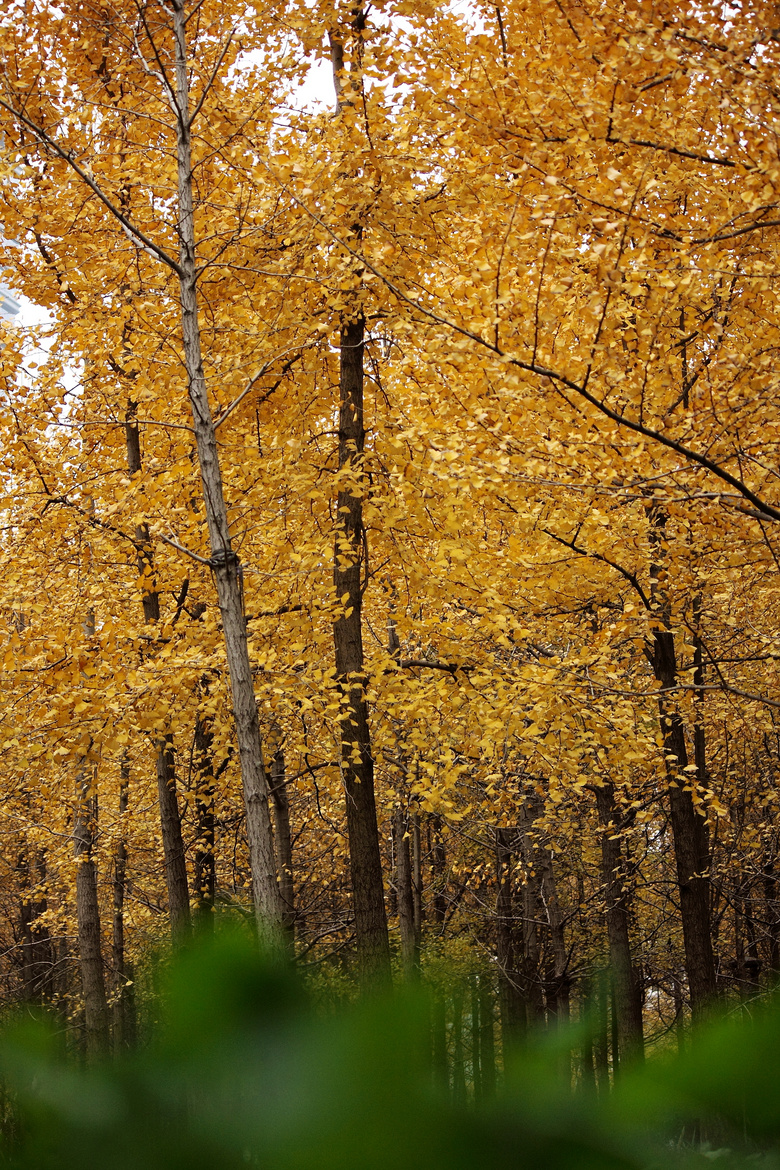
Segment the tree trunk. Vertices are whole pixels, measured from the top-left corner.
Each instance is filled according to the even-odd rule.
[[[180,813],[176,787],[175,762],[171,736],[165,736],[157,742],[156,770],[158,785],[158,798],[171,935],[180,942],[186,939],[191,929],[190,910]],[[145,623],[158,624],[160,619],[159,595],[154,583],[154,562],[148,526],[141,522],[135,529],[135,543],[139,575],[142,587],[142,604]],[[131,476],[140,472],[142,467],[139,429],[136,419],[136,403],[128,402],[125,424],[128,470]]]
[[[694,804],[692,789],[701,779],[687,771],[689,759],[683,722],[670,693],[677,683],[677,666],[674,634],[670,627],[670,615],[659,585],[660,569],[655,563],[651,568],[651,593],[656,615],[656,623],[648,655],[656,678],[665,693],[659,694],[659,710],[669,791],[670,819],[674,844],[684,946],[693,1021],[703,1019],[716,994],[716,975],[711,933],[709,836],[706,820]],[[651,539],[662,556],[662,539],[667,517],[658,509],[653,509]],[[705,770],[703,731],[700,707],[694,733],[697,772]],[[695,664],[699,686],[702,666],[700,658]]]
[[[683,722],[664,695],[658,698],[665,754],[666,764],[669,787],[670,817],[674,844],[684,946],[693,1021],[703,1018],[716,993],[716,980],[710,921],[709,845],[707,823],[694,805],[691,786],[695,781],[686,770],[689,762]],[[657,628],[654,635],[653,665],[656,677],[664,689],[674,687],[677,679],[676,659],[673,632]]]
[[[343,609],[333,625],[336,677],[343,701],[340,725],[342,770],[345,789],[351,877],[357,948],[364,979],[389,977],[390,956],[374,786],[374,765],[370,738],[362,630],[362,609],[365,538],[362,515],[362,457],[364,448],[363,399],[364,322],[362,317],[342,328],[340,354],[339,466],[341,486],[337,497],[337,523],[334,553],[334,582],[336,598]]]
[[[644,1057],[641,995],[636,972],[632,960],[629,929],[629,895],[622,878],[622,855],[621,842],[618,836],[618,814],[612,782],[607,782],[595,789],[597,808],[602,829],[601,838],[601,855],[602,875],[605,891],[606,914],[619,1053],[621,1060],[628,1062]]]
[[[127,848],[123,833],[118,842],[114,855],[112,960],[113,972],[113,1033],[114,1049],[117,1054],[129,1047],[133,1047],[136,1037],[135,1000],[132,969],[126,960],[124,933],[124,907],[127,889]],[[119,809],[120,832],[126,817],[129,795],[129,763],[123,758],[120,774]]]
[[[557,1022],[562,1025],[568,1024],[570,1012],[570,976],[568,970],[568,954],[565,937],[564,920],[559,901],[551,854],[547,848],[540,848],[540,856],[537,862],[540,870],[542,897],[546,912],[550,939],[551,961],[546,986],[549,1011],[557,1017]]]
[[[412,884],[414,928],[417,948],[419,952],[422,939],[422,926],[424,918],[422,877],[422,859],[420,813],[415,811],[411,817]],[[419,780],[419,763],[418,765],[418,782]]]
[[[395,847],[396,869],[396,885],[402,962],[406,979],[415,979],[419,974],[419,937],[416,929],[413,881],[412,855],[407,827],[407,819],[400,804],[393,812],[393,834]]]
[[[400,801],[394,810],[391,824],[395,874],[395,909],[398,914],[402,964],[405,978],[411,981],[419,976],[421,925],[422,915],[419,817],[414,814],[410,817]],[[407,790],[408,761],[403,744],[403,729],[399,721],[393,720],[396,748],[396,764],[399,775],[399,798],[405,801]],[[397,634],[394,616],[392,609],[388,619],[388,651],[396,662],[400,664],[401,647]],[[419,762],[417,766],[419,779]]]
[[[269,786],[263,763],[259,721],[250,664],[243,600],[243,578],[238,555],[232,549],[215,429],[202,361],[198,305],[189,101],[189,75],[186,44],[186,19],[183,0],[176,0],[172,3],[175,43],[175,79],[177,118],[177,135],[179,274],[183,348],[211,550],[210,564],[215,578],[231,685],[232,703],[241,770],[255,914],[260,933],[278,946],[277,932],[281,923],[281,903],[277,880],[269,803]]]
[[[600,971],[597,975],[595,989],[595,1017],[594,1056],[599,1094],[606,1094],[610,1088],[609,1065],[608,1019],[607,992],[608,980],[606,971]]]
[[[680,980],[675,972],[672,973],[672,990],[675,1013],[674,1021],[678,1052],[681,1053],[685,1050],[685,1034],[684,1005],[682,988]]]
[[[541,912],[546,923],[547,961],[545,965],[544,988],[548,1021],[555,1017],[556,1022],[566,1024],[569,1016],[570,980],[563,914],[560,907],[551,853],[548,847],[534,837],[534,827],[542,812],[541,803],[535,793],[526,797],[519,810],[520,834],[526,878],[524,885],[525,904],[524,919],[524,966],[526,974],[527,1000],[538,1017],[543,1018],[540,976],[541,954],[539,917]]]
[[[77,779],[73,837],[76,866],[76,908],[79,955],[84,1003],[87,1059],[91,1061],[106,1056],[109,1050],[109,1013],[106,994],[101,946],[101,930],[97,884],[97,871],[93,856],[94,844],[94,832],[97,816],[97,796],[90,778],[92,767],[86,762]]]
[[[165,863],[165,871],[172,937],[179,941],[186,940],[191,930],[191,919],[185,855],[175,783],[175,767],[173,737],[168,735],[158,750],[157,767],[158,795]]]
[[[773,846],[766,851],[762,867],[762,873],[767,936],[768,968],[772,983],[776,984],[780,978],[780,903],[776,865],[777,861],[775,848]]]
[[[213,931],[216,890],[214,783],[212,756],[213,735],[209,721],[198,714],[195,725],[193,748],[195,775],[195,797],[197,828],[194,861],[194,883],[197,923],[200,930]]]
[[[274,818],[276,855],[282,906],[282,923],[291,945],[292,944],[295,924],[295,900],[293,876],[292,837],[291,831],[284,754],[280,747],[274,754],[271,767],[271,793]]]
[[[596,1093],[598,1087],[595,1064],[596,1019],[594,1010],[595,1006],[593,991],[593,978],[586,978],[581,981],[580,988],[580,1025],[584,1027],[581,1054],[581,1081],[584,1092]]]
[[[446,921],[447,904],[446,875],[447,863],[446,849],[443,838],[441,818],[439,814],[432,814],[428,820],[428,847],[431,858],[431,872],[433,892],[433,922],[442,929]]]
[[[496,828],[497,901],[496,906],[496,949],[499,978],[499,999],[503,1044],[506,1052],[507,1045],[523,1037],[527,1029],[527,1015],[522,976],[518,969],[522,959],[522,929],[518,933],[514,873],[517,830],[510,828]]]
[[[22,995],[26,1003],[41,1005],[49,1001],[53,991],[54,953],[51,937],[48,927],[41,925],[38,920],[47,911],[47,898],[35,893],[36,880],[27,857],[21,856],[19,864],[20,876],[25,887],[20,908],[19,922],[22,945]],[[38,850],[36,863],[37,875],[40,882],[45,881],[46,867],[44,854]]]

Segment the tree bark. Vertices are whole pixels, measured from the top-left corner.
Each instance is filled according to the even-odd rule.
[[[716,994],[716,976],[710,924],[709,841],[706,821],[694,805],[691,787],[695,781],[686,770],[689,762],[684,727],[681,717],[664,696],[659,696],[659,706],[669,790],[670,818],[674,843],[682,925],[692,1016],[695,1021],[703,1018]],[[664,689],[673,687],[678,679],[673,632],[666,629],[655,629],[653,663],[656,677]]]
[[[157,744],[156,769],[158,788],[158,799],[171,933],[175,940],[184,942],[191,930],[191,918],[187,885],[186,864],[176,783],[175,761],[172,738],[168,735],[160,738]],[[142,587],[142,604],[144,619],[147,624],[158,624],[160,619],[159,595],[154,582],[154,561],[148,526],[144,522],[136,525],[135,540],[138,569]],[[142,467],[139,429],[136,419],[136,403],[128,402],[125,424],[128,469],[131,476],[140,472]]]
[[[243,579],[239,558],[232,548],[216,436],[202,360],[197,291],[198,274],[196,257],[185,9],[183,0],[172,0],[175,47],[175,101],[177,117],[178,222],[181,317],[183,348],[211,550],[210,564],[215,578],[231,687],[232,704],[240,762],[255,913],[259,932],[273,945],[279,945],[278,932],[282,918],[269,805],[269,786],[263,762],[260,729],[249,656],[243,600]]]
[[[600,1094],[606,1094],[610,1088],[609,1068],[608,1013],[607,999],[608,973],[600,970],[597,974],[595,985],[595,1019],[594,1054],[598,1089]]]
[[[158,794],[165,864],[165,872],[172,937],[181,942],[189,936],[191,929],[191,919],[185,855],[175,783],[175,767],[174,748],[172,736],[168,735],[158,750],[157,759]]]
[[[97,796],[90,778],[91,765],[85,764],[76,781],[76,802],[73,831],[74,855],[76,862],[76,908],[79,955],[84,1003],[87,1059],[91,1061],[105,1057],[109,1050],[109,1014],[105,986],[101,941],[101,930],[97,883],[97,870],[93,855],[94,847],[94,830],[97,817]]]
[[[47,911],[47,900],[45,895],[36,894],[36,882],[33,867],[26,856],[21,856],[19,864],[19,869],[24,889],[20,909],[19,922],[22,945],[22,992],[24,1001],[30,1004],[42,1005],[50,999],[53,991],[54,953],[49,928],[38,923],[39,918]],[[39,882],[44,882],[46,874],[45,855],[38,850],[35,866]]]
[[[431,871],[433,896],[432,915],[434,924],[441,928],[445,925],[448,900],[446,887],[447,877],[447,858],[442,829],[442,822],[439,814],[431,814],[428,819],[428,848],[431,859]]]
[[[370,738],[362,628],[362,609],[365,538],[362,514],[362,460],[365,437],[363,419],[363,380],[364,322],[362,316],[342,328],[340,351],[339,469],[342,483],[337,499],[337,521],[334,554],[334,584],[337,601],[343,609],[333,625],[336,676],[343,703],[340,725],[342,770],[345,790],[356,942],[363,977],[368,980],[389,977],[390,955],[374,787],[374,765]]]
[[[529,1008],[538,1018],[543,1018],[544,1014],[541,998],[542,984],[540,968],[542,960],[541,935],[546,932],[546,961],[543,982],[548,1022],[554,1017],[557,1022],[565,1024],[569,1018],[570,980],[563,914],[560,907],[551,851],[547,846],[534,837],[534,827],[542,812],[541,802],[534,792],[526,796],[519,810],[519,837],[526,876],[524,884],[524,939],[523,954],[526,979],[526,997]]]
[[[295,924],[295,899],[293,871],[292,839],[284,753],[280,747],[274,754],[271,766],[271,792],[275,831],[274,835],[282,910],[282,923],[290,944],[292,944]]]
[[[127,961],[125,953],[125,932],[124,909],[127,890],[127,846],[122,832],[114,853],[112,958],[113,976],[113,1033],[114,1051],[118,1054],[125,1049],[134,1046],[136,1035],[135,1000],[132,969]],[[129,763],[123,758],[120,774],[119,809],[120,832],[126,816],[129,796]]]
[[[637,975],[632,959],[629,926],[629,895],[623,880],[622,848],[618,832],[618,812],[612,782],[606,782],[595,790],[598,813],[602,829],[601,838],[601,864],[605,895],[607,927],[619,1053],[621,1060],[627,1062],[644,1058],[641,998]]]
[[[194,859],[194,883],[197,923],[200,930],[213,931],[216,890],[214,779],[212,759],[213,735],[209,721],[199,713],[196,718],[193,747],[195,775],[195,796],[197,831]]]
[[[762,875],[765,910],[768,958],[768,969],[772,983],[776,984],[780,978],[780,897],[778,897],[777,858],[775,845],[766,848],[762,869]]]
[[[398,914],[402,965],[405,978],[412,981],[419,976],[422,907],[421,902],[421,873],[419,817],[414,814],[410,817],[401,802],[406,800],[408,767],[408,761],[404,748],[404,731],[399,721],[393,720],[396,748],[396,763],[399,779],[399,802],[394,809],[391,826],[395,874],[395,909]],[[393,659],[400,664],[401,647],[396,628],[394,614],[392,609],[388,619],[388,650]]]
[[[422,937],[422,926],[424,918],[422,877],[422,860],[420,814],[416,810],[411,816],[412,887],[413,897],[413,910],[414,928],[418,951],[421,945]],[[418,782],[419,780],[419,764],[418,766]]]
[[[396,870],[396,884],[402,963],[406,979],[415,979],[419,974],[419,936],[416,930],[412,859],[409,834],[407,830],[407,819],[402,808],[399,804],[393,812],[393,834],[395,846]]]
[[[550,942],[550,962],[545,988],[549,1014],[556,1016],[558,1024],[565,1025],[569,1022],[570,1008],[570,976],[568,970],[568,953],[565,936],[564,920],[559,901],[551,854],[547,848],[539,847],[540,856],[537,861],[540,872],[541,884],[541,893],[546,913]]]
[[[517,830],[510,828],[496,828],[497,901],[496,906],[496,949],[499,978],[499,998],[502,1034],[504,1047],[525,1035],[527,1030],[527,1016],[524,983],[519,967],[522,962],[522,927],[518,933],[514,873],[515,858],[514,853],[517,846]]]
[[[672,698],[662,693],[658,701],[669,793],[670,819],[674,843],[677,878],[692,1018],[696,1022],[704,1017],[717,992],[715,965],[711,932],[709,835],[706,820],[693,803],[693,788],[701,778],[687,771],[689,761],[684,724]],[[656,678],[663,690],[670,693],[677,683],[677,664],[674,634],[671,628],[668,607],[659,586],[661,568],[654,564],[651,568],[651,592],[656,619],[648,655]],[[651,540],[661,555],[666,516],[655,508],[652,514]],[[704,772],[703,729],[698,735],[695,728],[696,770]],[[701,713],[697,717],[697,728],[701,728]]]

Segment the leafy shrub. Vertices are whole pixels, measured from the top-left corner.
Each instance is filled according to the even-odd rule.
[[[422,991],[369,996],[326,1018],[315,1010],[294,975],[259,959],[248,938],[229,935],[180,955],[165,976],[157,1033],[143,1050],[101,1067],[81,1067],[68,1057],[52,1022],[19,1020],[6,1028],[0,1047],[3,1083],[1,1163],[23,1170],[226,1170],[248,1166],[280,1170],[520,1170],[609,1170],[677,1166],[780,1167],[780,1014],[769,1009],[751,1021],[723,1021],[698,1037],[685,1056],[653,1061],[624,1075],[608,1098],[573,1086],[565,1072],[568,1049],[579,1041],[575,1033],[537,1037],[514,1056],[496,1096],[475,1106],[456,1105],[432,1077],[429,1006]]]

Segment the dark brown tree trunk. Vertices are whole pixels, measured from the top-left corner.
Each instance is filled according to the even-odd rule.
[[[685,1030],[684,1007],[683,993],[680,979],[678,977],[676,972],[672,972],[672,988],[673,1002],[675,1013],[674,1021],[678,1052],[682,1053],[685,1049]]]
[[[174,748],[172,736],[168,735],[158,751],[157,764],[158,795],[165,865],[165,872],[172,937],[181,942],[189,936],[191,929],[191,919],[185,855],[175,781],[175,771]]]
[[[686,770],[689,762],[684,727],[680,715],[673,709],[672,702],[663,695],[658,698],[669,787],[670,817],[673,837],[692,1018],[696,1021],[704,1017],[716,994],[716,979],[710,920],[709,845],[707,823],[694,804],[691,787],[695,781]],[[673,633],[668,630],[656,629],[654,637],[653,665],[656,677],[664,689],[671,689],[678,681]]]
[[[629,1063],[644,1056],[641,994],[636,972],[632,959],[629,925],[629,892],[624,883],[622,849],[619,834],[619,818],[612,782],[606,782],[595,790],[598,813],[601,826],[601,854],[602,876],[605,892],[607,926],[619,1053],[622,1061]]]
[[[209,720],[198,714],[195,725],[193,748],[195,779],[195,801],[197,829],[194,857],[194,884],[197,926],[200,931],[213,932],[216,889],[215,829],[215,785],[212,756],[213,734]]]
[[[734,971],[738,993],[743,1000],[750,1001],[758,994],[761,965],[756,946],[755,926],[749,907],[750,889],[749,884],[742,882],[733,894],[735,951]]]
[[[547,918],[550,939],[551,961],[547,983],[547,990],[551,1012],[556,1016],[559,1024],[565,1025],[569,1022],[570,1008],[570,976],[568,970],[568,954],[565,937],[564,919],[560,904],[550,851],[545,848],[539,848],[537,863],[540,871],[542,896]]]
[[[173,937],[181,942],[187,937],[191,928],[189,898],[187,886],[186,864],[177,791],[172,737],[168,735],[158,741],[156,765],[160,818],[171,931]],[[143,591],[142,602],[144,621],[148,624],[158,624],[160,619],[159,595],[155,586],[153,556],[148,526],[141,522],[135,530],[135,543],[139,575]],[[129,402],[126,414],[125,429],[128,469],[131,476],[140,472],[142,465],[139,430],[136,419],[136,403]]]
[[[518,939],[514,884],[514,849],[516,830],[509,828],[496,828],[496,866],[497,888],[496,915],[496,951],[499,980],[499,1000],[501,1027],[504,1048],[523,1036],[526,1030],[526,1008],[517,967]]]
[[[20,858],[19,871],[24,891],[20,908],[19,924],[22,947],[22,992],[25,1003],[41,1005],[50,1001],[54,988],[54,951],[49,929],[38,921],[47,911],[47,898],[36,890],[36,885],[40,886],[46,879],[46,866],[44,854],[38,851],[34,873],[26,857]]]
[[[421,898],[421,870],[419,816],[410,814],[400,802],[393,811],[391,829],[395,877],[393,888],[395,911],[398,915],[402,965],[406,980],[415,980],[419,975],[422,909]],[[401,800],[407,792],[408,759],[404,750],[403,728],[399,722],[394,720],[396,765],[399,776],[398,787]],[[391,610],[388,620],[388,649],[391,656],[399,663],[401,648],[396,629],[394,614]],[[419,781],[419,762],[417,766]]]
[[[107,1056],[109,1049],[109,1013],[106,994],[101,946],[101,929],[98,896],[96,864],[93,857],[95,828],[97,820],[97,796],[94,784],[92,767],[86,764],[77,779],[73,837],[76,866],[76,909],[79,956],[84,1004],[87,1060],[94,1060]]]
[[[531,1013],[539,1019],[543,1019],[542,985],[546,1002],[548,1022],[567,1023],[569,1016],[570,980],[563,914],[560,907],[551,851],[535,834],[535,825],[542,812],[541,801],[533,794],[526,797],[519,810],[519,835],[526,878],[524,884],[524,968],[526,979],[526,999]],[[545,936],[546,961],[543,981],[541,975],[542,955],[541,934]]]
[[[364,978],[370,980],[389,977],[390,954],[374,786],[374,763],[371,749],[362,630],[363,573],[367,572],[362,506],[364,475],[362,468],[365,435],[363,415],[363,380],[364,322],[362,316],[342,328],[340,349],[339,482],[334,560],[334,582],[336,598],[342,609],[333,626],[336,676],[342,699],[342,713],[340,725],[342,770],[345,792],[356,944]]]
[[[272,761],[270,794],[274,819],[276,856],[282,906],[282,924],[291,943],[293,938],[295,919],[295,900],[293,874],[292,840],[284,754],[280,747],[275,753]]]
[[[393,834],[396,869],[396,883],[397,905],[401,945],[401,955],[404,972],[407,979],[415,979],[419,974],[419,937],[416,929],[412,858],[407,819],[400,804],[393,812]]]
[[[428,847],[431,858],[431,871],[433,891],[433,923],[440,928],[445,925],[447,908],[446,879],[446,869],[447,865],[446,850],[443,838],[441,817],[437,814],[432,814],[428,820]]]
[[[113,1040],[115,1053],[134,1046],[136,1035],[135,1001],[132,967],[128,964],[125,953],[125,932],[124,909],[127,890],[127,848],[123,830],[129,799],[129,763],[123,759],[120,772],[119,811],[120,834],[114,855],[112,959],[113,975]]]
[[[581,1079],[582,1087],[586,1092],[595,1093],[598,1087],[595,1064],[595,1046],[596,1030],[595,1005],[593,991],[593,979],[582,979],[580,987],[580,1024],[585,1027],[581,1051]]]
[[[421,945],[422,933],[422,926],[424,918],[423,899],[421,834],[420,816],[418,812],[413,812],[411,816],[412,887],[413,897],[413,913],[415,937],[418,952]],[[419,764],[418,766],[418,782],[419,780]]]
[[[767,927],[767,948],[769,973],[773,983],[777,983],[780,978],[780,899],[778,895],[778,883],[776,867],[776,854],[773,846],[765,855],[762,871],[765,912]]]
[[[670,615],[659,584],[661,569],[656,565],[651,565],[651,591],[657,620],[648,652],[655,676],[664,693],[659,696],[659,710],[669,791],[670,819],[674,844],[684,946],[693,1021],[703,1019],[716,995],[716,975],[711,931],[709,834],[705,817],[695,806],[692,789],[700,782],[701,776],[688,772],[689,759],[683,721],[675,707],[672,692],[678,681],[674,634],[670,627]],[[705,773],[703,726],[700,706],[694,733],[696,772]],[[661,555],[666,516],[656,508],[652,515],[651,539]],[[702,665],[700,656],[696,667],[700,686]]]
[[[594,1053],[596,1073],[599,1093],[604,1094],[608,1092],[610,1087],[609,1064],[608,1019],[607,991],[608,983],[608,972],[600,971],[596,977],[595,990],[595,1020]]]
[[[529,1024],[537,1024],[545,1021],[544,982],[542,976],[542,926],[541,915],[544,909],[541,903],[541,882],[539,873],[530,873],[530,866],[526,855],[526,878],[523,885],[522,902],[522,965],[524,980],[524,991]]]

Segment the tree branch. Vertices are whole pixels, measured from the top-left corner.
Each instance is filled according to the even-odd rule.
[[[120,224],[126,233],[138,244],[182,278],[183,274],[180,265],[158,245],[132,224],[128,218],[103,191],[94,179],[74,157],[72,152],[63,147],[39,125],[1,97],[0,108],[4,109],[20,124],[24,126],[43,144],[51,149],[59,157],[68,164]]]
[[[350,246],[338,233],[291,191],[275,174],[267,162],[261,160],[267,171],[305,213],[326,232],[335,243],[377,277],[394,296],[424,317],[471,341],[514,367],[551,381],[579,396],[610,420],[676,453],[686,460],[701,467],[732,487],[758,510],[760,519],[780,521],[780,509],[763,500],[741,480],[702,454],[638,421],[633,420],[619,413],[600,400],[583,385],[556,371],[515,357],[484,337],[430,309],[405,292],[367,258]]]

